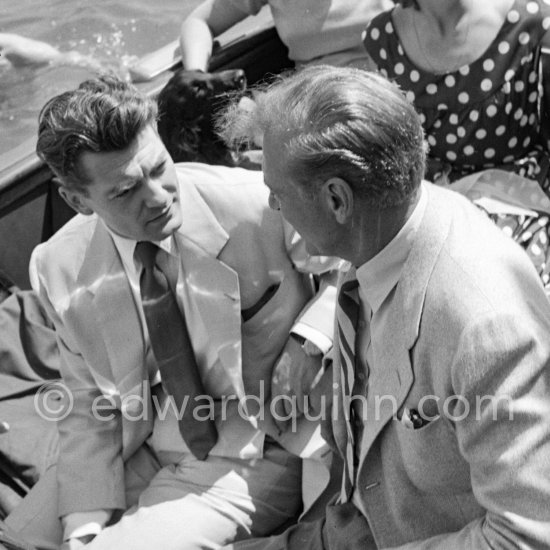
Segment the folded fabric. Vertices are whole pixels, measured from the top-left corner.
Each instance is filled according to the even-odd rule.
[[[0,519],[0,550],[38,550],[33,546],[20,539],[17,533],[16,533],[7,526]]]

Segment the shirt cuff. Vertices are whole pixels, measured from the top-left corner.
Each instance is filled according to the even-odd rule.
[[[291,332],[300,336],[316,345],[322,352],[324,355],[331,349],[332,345],[332,340],[323,333],[316,329],[304,323],[300,323],[300,322],[293,326]]]
[[[77,512],[69,514],[63,517],[63,521],[64,533],[63,540],[66,541],[73,538],[77,538],[89,535],[96,535],[100,533],[110,518],[112,512],[104,510],[98,510],[86,512]]]

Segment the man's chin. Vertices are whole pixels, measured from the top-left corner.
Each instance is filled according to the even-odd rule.
[[[156,240],[162,240],[168,237],[178,230],[182,223],[182,217],[178,213],[174,214],[173,211],[166,216],[155,219],[151,221],[147,224],[148,233],[155,234]]]
[[[171,220],[163,226],[158,228],[156,232],[158,234],[155,240],[160,241],[171,236],[180,228],[181,224],[181,220]]]

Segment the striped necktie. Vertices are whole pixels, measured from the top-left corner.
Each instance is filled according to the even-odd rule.
[[[354,446],[355,438],[350,416],[351,412],[351,398],[355,376],[355,345],[357,325],[359,319],[360,305],[358,290],[359,285],[356,277],[355,270],[352,266],[340,288],[336,313],[339,346],[338,350],[341,368],[341,377],[342,395],[347,434],[346,454],[344,468],[343,490],[347,499],[350,497],[354,482]]]
[[[143,267],[140,278],[140,290],[144,314],[149,334],[152,351],[158,366],[165,391],[173,401],[178,411],[178,421],[180,433],[193,455],[200,460],[205,460],[217,439],[217,432],[214,421],[209,418],[195,418],[193,414],[197,398],[205,394],[185,321],[165,273],[158,265],[162,253],[168,262],[173,259],[152,242],[137,242],[134,255],[141,263]]]

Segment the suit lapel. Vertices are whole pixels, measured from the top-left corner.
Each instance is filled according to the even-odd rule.
[[[208,332],[209,344],[216,352],[238,396],[244,396],[244,387],[242,377],[241,310],[238,273],[222,261],[220,257],[229,240],[229,236],[205,201],[194,186],[190,184],[183,184],[180,189],[184,222],[176,234],[176,238],[182,259],[184,282],[193,301],[196,305],[204,326]]]
[[[99,363],[97,367],[104,370],[101,374],[113,380],[121,393],[125,393],[140,383],[144,375],[145,350],[139,316],[123,266],[111,237],[103,223],[99,221],[86,254],[86,258],[79,275],[79,283],[92,294],[93,316],[101,331],[109,359],[110,366]]]
[[[402,406],[414,382],[414,374],[410,359],[411,351],[417,340],[426,292],[431,274],[448,234],[452,213],[446,205],[446,201],[439,199],[440,190],[426,183],[428,200],[423,219],[395,290],[395,296],[389,313],[387,331],[388,341],[373,343],[374,360],[378,368],[369,383],[367,406],[367,420],[364,424],[361,455],[363,461],[379,433],[387,423]],[[415,367],[422,368],[422,364]]]

